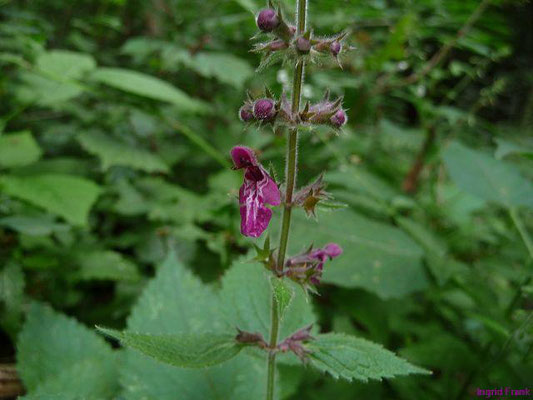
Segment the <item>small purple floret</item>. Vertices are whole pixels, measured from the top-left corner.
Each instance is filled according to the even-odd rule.
[[[258,13],[256,20],[257,25],[260,30],[264,32],[271,32],[278,27],[280,23],[279,19],[275,10],[271,9],[263,9]]]
[[[341,247],[334,243],[330,243],[321,248],[308,250],[308,251],[300,255],[289,258],[286,262],[288,269],[286,273],[288,276],[304,284],[308,282],[314,285],[319,285],[322,274],[324,264],[328,259],[332,259],[341,255],[343,251]]]
[[[332,125],[338,128],[342,127],[346,122],[347,120],[347,116],[344,110],[340,109],[330,118],[330,121]]]
[[[272,210],[264,205],[266,204],[276,206],[281,204],[281,195],[277,185],[264,168],[257,160],[254,152],[249,148],[242,146],[236,146],[231,151],[231,155],[234,165],[234,169],[245,169],[244,178],[244,182],[239,191],[239,199],[241,219],[241,233],[246,236],[259,237],[267,228],[272,216]]]
[[[239,113],[239,117],[241,121],[245,122],[249,122],[253,120],[254,118],[251,106],[249,104],[245,104],[240,108]]]
[[[333,41],[330,46],[330,50],[333,56],[337,57],[337,56],[340,52],[342,49],[342,45],[340,42],[336,41]]]
[[[276,113],[274,100],[267,98],[257,99],[254,104],[253,109],[253,114],[256,119],[263,121],[268,121],[274,118]]]

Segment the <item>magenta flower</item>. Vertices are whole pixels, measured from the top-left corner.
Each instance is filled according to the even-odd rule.
[[[300,255],[289,258],[286,262],[287,270],[285,273],[290,278],[303,284],[310,283],[317,286],[320,282],[325,261],[329,258],[330,260],[342,254],[342,248],[338,245],[334,243],[330,243],[322,248],[316,249],[310,249]]]
[[[252,149],[242,146],[236,146],[231,150],[231,154],[234,164],[234,169],[240,169],[245,168],[244,178],[244,182],[239,191],[239,199],[241,219],[241,233],[246,236],[255,237],[259,237],[268,226],[272,215],[272,210],[264,205],[268,204],[277,207],[281,202],[281,195],[277,185],[264,168],[257,160]]]

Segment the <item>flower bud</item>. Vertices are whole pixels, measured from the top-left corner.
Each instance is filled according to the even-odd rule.
[[[243,105],[239,110],[239,116],[240,120],[244,122],[248,122],[253,121],[254,117],[251,105],[247,103],[248,104]]]
[[[329,119],[331,123],[334,127],[338,128],[342,127],[346,122],[347,120],[347,116],[344,110],[340,109]]]
[[[267,98],[263,98],[255,101],[253,108],[253,116],[257,119],[261,121],[269,121],[273,119],[276,115],[275,104],[274,100]]]
[[[330,50],[331,54],[336,58],[342,49],[342,45],[341,42],[337,41],[333,41],[330,46]]]
[[[279,19],[275,10],[271,9],[262,9],[257,16],[256,22],[259,29],[264,32],[271,32],[278,27],[280,23]]]
[[[301,53],[308,54],[311,48],[311,44],[310,40],[304,37],[300,37],[296,39],[296,47],[299,52]]]

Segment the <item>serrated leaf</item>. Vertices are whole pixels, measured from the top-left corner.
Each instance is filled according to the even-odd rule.
[[[97,328],[104,334],[117,339],[123,344],[140,351],[145,354],[159,361],[182,368],[203,368],[222,363],[236,356],[243,348],[235,339],[235,335],[229,334],[200,333],[173,335],[153,335],[124,332],[102,328]]]
[[[260,332],[265,338],[269,338],[271,312],[272,290],[267,273],[262,265],[258,263],[237,263],[227,272],[222,281],[221,301],[223,314],[229,327],[235,327],[250,332]],[[285,280],[284,284],[294,293],[294,297],[285,310],[285,315],[280,327],[280,338],[284,339],[301,328],[314,323],[316,319],[308,302],[303,289],[291,281]]]
[[[86,151],[99,157],[101,161],[103,170],[107,170],[110,166],[124,166],[149,172],[168,172],[168,167],[158,155],[149,152],[141,148],[137,148],[99,132],[86,132],[76,137]]]
[[[279,318],[282,320],[285,312],[287,308],[290,304],[294,295],[294,288],[290,287],[287,280],[282,279],[275,277],[271,277],[270,281],[272,286],[273,293],[277,300]]]
[[[18,167],[30,164],[38,160],[42,153],[41,149],[29,131],[6,134],[2,134],[0,137],[0,168],[7,168]]]
[[[75,225],[85,226],[88,222],[88,214],[94,202],[95,202],[101,191],[100,187],[93,182],[83,178],[68,175],[54,174],[45,174],[34,176],[6,176],[0,177],[0,190],[8,195],[19,198],[64,218],[69,222]]]
[[[81,280],[102,280],[125,281],[136,281],[141,277],[135,264],[127,259],[119,253],[109,250],[97,250],[93,251],[83,252],[76,257],[78,261],[80,269],[75,276]]]
[[[86,398],[99,399],[112,398],[118,389],[116,357],[111,348],[103,339],[87,328],[72,319],[57,313],[47,306],[33,303],[30,308],[27,319],[19,336],[17,344],[17,368],[26,387],[29,391],[29,398],[41,398],[47,395],[61,394],[75,398]]]
[[[331,333],[317,336],[315,340],[308,342],[305,347],[311,351],[309,356],[312,365],[318,369],[327,372],[335,378],[343,378],[350,381],[354,379],[365,382],[371,379],[380,380],[397,376],[413,374],[427,374],[431,372],[412,365],[408,362],[398,357],[393,353],[385,349],[380,345],[357,337]]]
[[[359,287],[375,293],[384,298],[398,297],[426,288],[428,283],[422,263],[423,251],[413,240],[398,228],[368,219],[348,209],[319,214],[318,222],[305,218],[299,210],[295,210],[293,223],[291,229],[290,254],[299,254],[312,243],[319,247],[331,242],[339,243],[343,250],[343,254],[334,260],[327,262],[324,268],[323,281],[350,288]]]
[[[264,360],[241,355],[220,365],[200,370],[179,368],[161,363],[134,350],[125,349],[125,361],[120,373],[126,399],[139,400],[143,399],[174,400],[177,392],[182,400],[211,400],[215,398],[238,400],[245,400],[265,397],[264,384],[266,377],[266,370]],[[174,254],[170,253],[167,259],[159,268],[156,276],[147,286],[128,320],[128,331],[158,335],[226,331],[229,325],[224,321],[218,296],[212,288],[203,284],[178,262]],[[235,325],[230,323],[231,329],[235,329]]]
[[[92,75],[93,79],[108,86],[141,96],[170,103],[176,105],[180,110],[192,112],[203,112],[207,111],[207,105],[201,101],[193,99],[186,94],[169,83],[152,76],[141,73],[136,71],[118,68],[98,68]]]
[[[522,206],[533,207],[533,184],[521,175],[517,169],[512,165],[479,151],[471,149],[457,142],[452,142],[443,153],[443,158],[451,178],[459,188],[482,199],[495,202],[505,207]]]

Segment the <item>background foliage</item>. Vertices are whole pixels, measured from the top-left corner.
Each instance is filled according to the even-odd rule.
[[[259,0],[97,0],[0,1],[0,293],[1,361],[16,362],[30,399],[59,393],[66,398],[173,398],[177,390],[190,399],[214,399],[205,378],[218,384],[222,398],[242,399],[262,389],[250,384],[265,372],[262,362],[236,358],[204,375],[159,364],[131,351],[117,351],[90,329],[95,324],[158,333],[196,332],[234,320],[221,314],[215,291],[235,293],[225,312],[255,298],[236,289],[257,280],[255,268],[244,263],[252,242],[239,234],[236,198],[241,176],[229,169],[229,149],[238,142],[259,149],[263,162],[283,176],[284,137],[263,129],[244,129],[236,116],[247,86],[258,95],[266,84],[278,92],[289,84],[290,71],[282,67],[255,74],[258,57],[248,52],[255,29],[252,13],[264,5]],[[309,69],[303,97],[318,100],[328,87],[335,94],[344,94],[350,120],[340,137],[325,128],[301,135],[299,183],[305,184],[325,170],[330,192],[348,208],[318,211],[318,223],[296,214],[290,245],[293,255],[313,240],[316,246],[336,240],[346,251],[326,268],[320,297],[313,297],[312,308],[322,327],[374,340],[414,363],[432,370],[434,374],[366,384],[329,380],[319,373],[282,365],[281,397],[288,399],[361,399],[466,399],[476,387],[523,386],[533,382],[532,243],[527,232],[533,228],[533,144],[532,3],[525,1],[424,0],[416,1],[346,1],[312,0],[310,19],[318,34],[331,34],[348,25],[354,50],[342,60],[344,72],[334,64]],[[254,323],[242,307],[242,325]],[[270,235],[276,237],[277,222],[273,220]],[[301,322],[315,320],[305,312]]]

